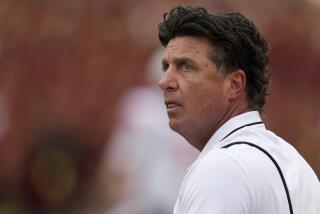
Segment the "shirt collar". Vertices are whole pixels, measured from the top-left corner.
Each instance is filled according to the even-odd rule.
[[[234,117],[230,119],[219,128],[213,135],[205,146],[200,155],[201,156],[214,148],[217,148],[223,146],[223,142],[222,140],[230,133],[235,130],[239,128],[253,123],[260,122],[262,121],[261,117],[257,111],[252,111],[244,113],[243,113]],[[264,124],[259,124],[262,125],[264,128]]]

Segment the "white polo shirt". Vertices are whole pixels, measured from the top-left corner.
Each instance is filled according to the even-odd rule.
[[[234,145],[228,148],[221,148],[227,145],[236,142],[248,142],[258,146],[266,151],[275,160],[284,176],[284,182],[286,183],[294,214],[320,214],[320,184],[317,177],[309,165],[297,151],[289,144],[272,132],[266,129],[262,121],[258,112],[252,111],[236,116],[228,121],[214,133],[195,162],[190,166],[182,184],[178,198],[174,210],[174,214],[290,214],[289,204],[284,185],[277,167],[265,153],[252,146],[244,144]]]

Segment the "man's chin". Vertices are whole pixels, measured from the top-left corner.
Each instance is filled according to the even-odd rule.
[[[169,127],[174,131],[179,133],[179,131],[181,127],[181,121],[177,120],[179,119],[174,118],[170,118],[169,121]]]

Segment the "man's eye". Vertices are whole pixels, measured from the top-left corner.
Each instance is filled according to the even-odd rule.
[[[167,70],[169,66],[168,64],[163,64],[162,66],[162,70],[163,72],[167,71]]]
[[[192,66],[188,64],[182,64],[181,68],[183,69],[181,70],[187,70],[185,71],[192,69]]]

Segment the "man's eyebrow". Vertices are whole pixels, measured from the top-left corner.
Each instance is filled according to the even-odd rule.
[[[188,63],[190,64],[194,64],[192,65],[197,66],[197,63],[193,60],[187,57],[178,57],[173,59],[173,63],[177,66],[182,66],[180,65]],[[165,70],[168,66],[169,65],[168,61],[164,58],[162,61],[162,68]]]
[[[175,64],[192,63],[194,64],[195,63],[192,59],[185,57],[181,57],[179,58],[175,58],[174,61]]]
[[[176,57],[178,58],[174,58],[173,61],[174,64],[180,64],[188,62],[190,63],[194,63],[195,62],[191,59],[186,57]],[[162,61],[162,65],[166,65],[169,64],[167,60],[164,58]]]

